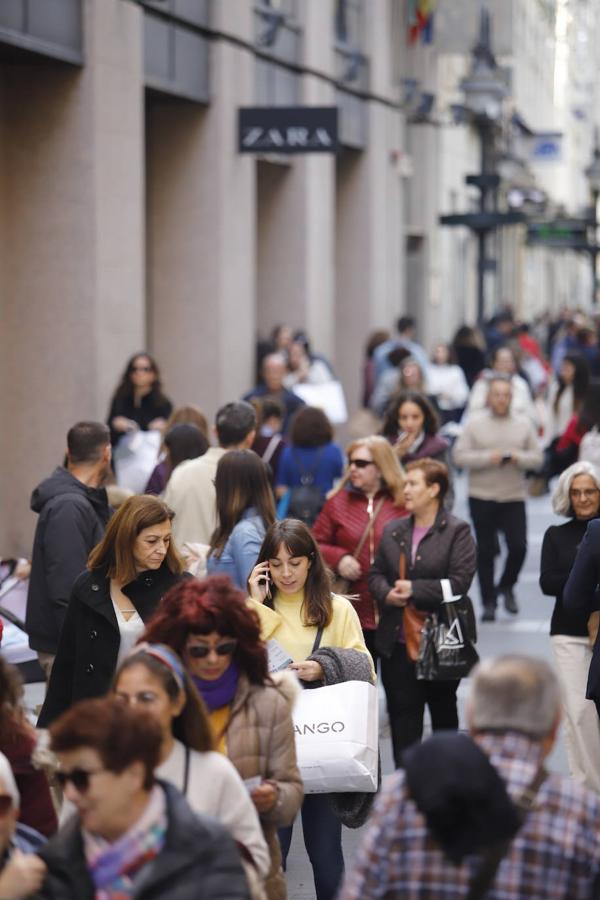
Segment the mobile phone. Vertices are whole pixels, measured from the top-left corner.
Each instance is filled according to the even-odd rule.
[[[267,570],[261,580],[266,586],[266,599],[271,599],[271,594],[270,583],[271,581],[270,576],[270,572],[271,571]]]
[[[512,460],[512,455],[510,454],[504,454],[501,459],[501,465],[505,465],[511,462]]]

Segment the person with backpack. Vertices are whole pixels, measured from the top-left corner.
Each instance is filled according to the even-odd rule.
[[[296,518],[311,528],[324,504],[326,495],[336,480],[342,476],[344,465],[343,454],[338,444],[333,441],[333,429],[325,413],[319,408],[307,406],[300,409],[293,417],[289,433],[290,445],[284,448],[279,463],[276,481],[276,495],[279,499],[278,518]]]

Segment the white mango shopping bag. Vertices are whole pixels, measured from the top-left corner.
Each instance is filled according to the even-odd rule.
[[[378,702],[377,689],[367,682],[351,681],[302,691],[293,710],[294,729],[298,762],[306,793],[375,792],[377,788],[378,764]]]

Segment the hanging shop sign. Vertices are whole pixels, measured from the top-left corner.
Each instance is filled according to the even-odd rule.
[[[249,107],[239,109],[239,152],[255,154],[269,153],[290,154],[321,153],[335,153],[338,149],[338,107]]]

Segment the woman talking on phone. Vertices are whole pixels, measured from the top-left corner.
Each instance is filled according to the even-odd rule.
[[[331,593],[328,575],[317,544],[309,529],[299,520],[287,519],[271,525],[266,534],[256,564],[249,578],[250,604],[259,617],[263,640],[275,640],[291,661],[290,666],[302,681],[318,685],[350,680],[373,680],[372,660],[365,645],[358,616],[349,601]],[[336,795],[312,794],[305,797],[301,811],[305,846],[312,865],[317,900],[331,900],[335,897],[344,869],[341,839],[342,811],[331,803]],[[284,863],[290,847],[293,826],[278,831]],[[357,821],[345,822],[356,828]]]

